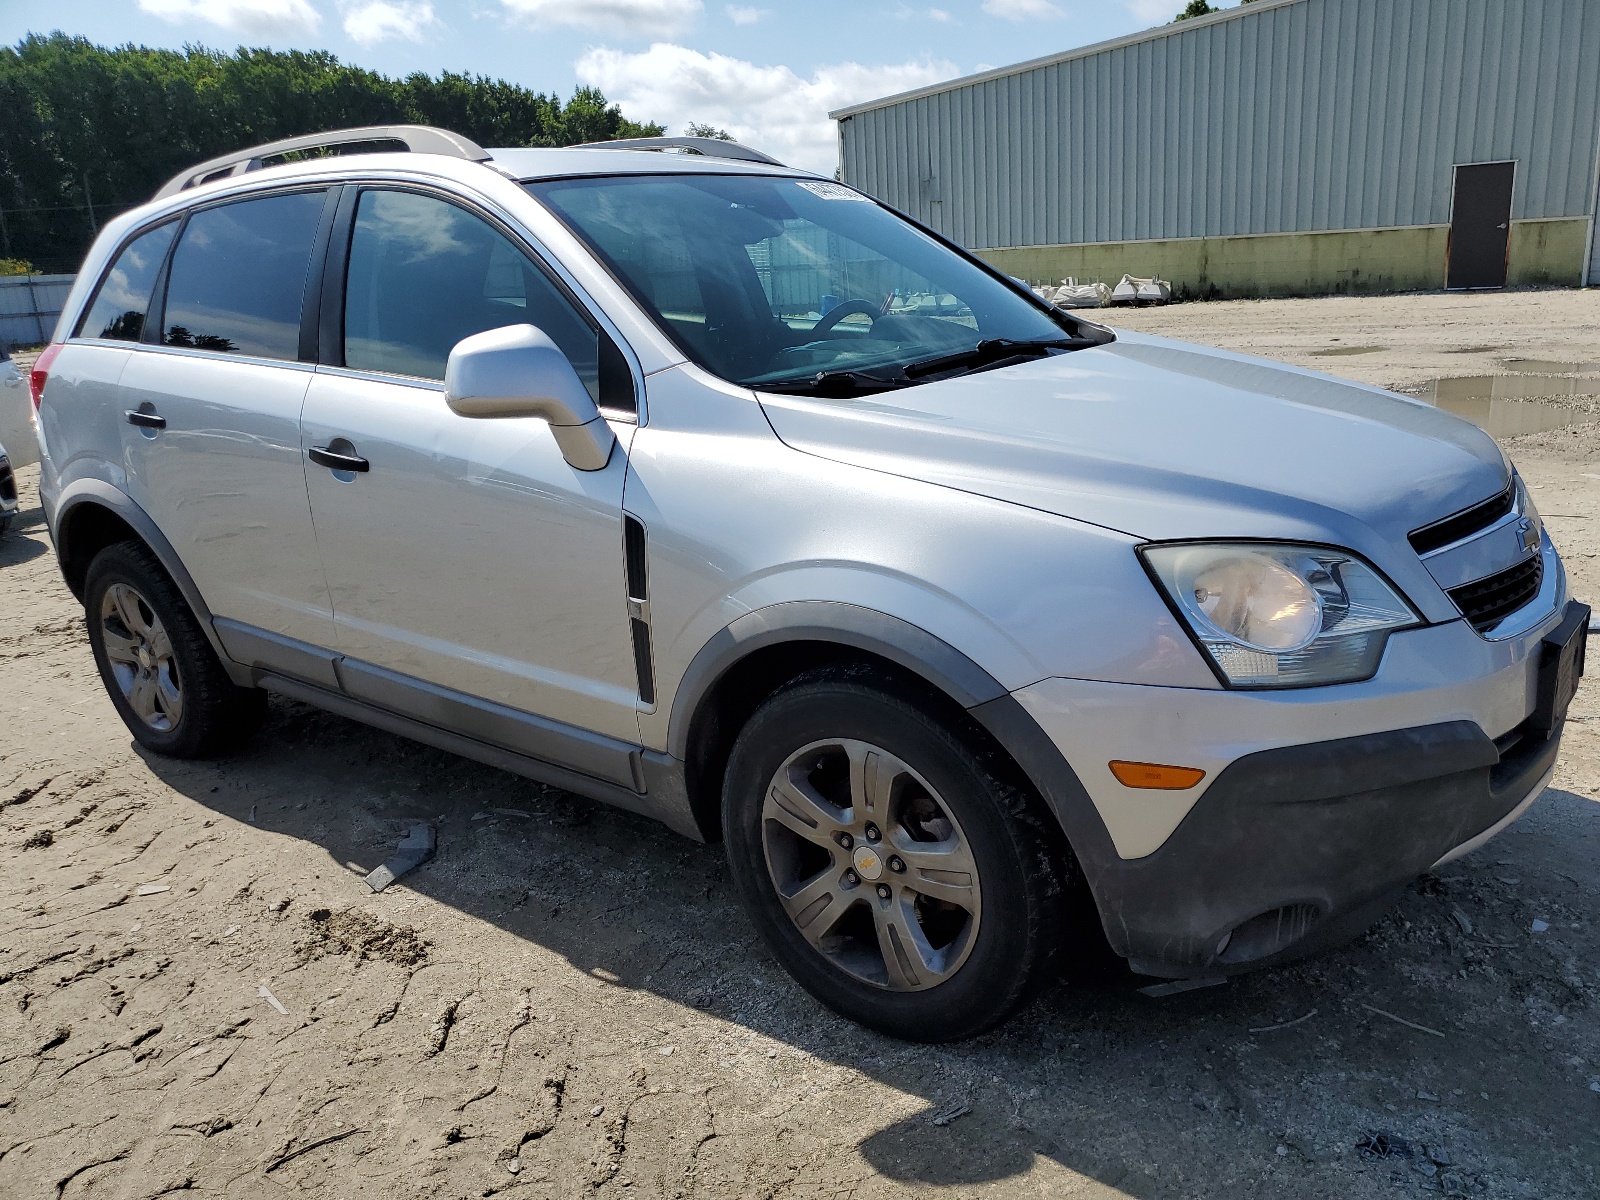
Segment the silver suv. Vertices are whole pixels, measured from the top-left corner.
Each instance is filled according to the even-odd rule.
[[[1478,845],[1519,816],[1547,784],[1582,663],[1587,620],[1525,489],[1492,439],[1419,401],[1247,357],[1108,329],[1054,310],[962,249],[855,191],[724,142],[488,152],[441,130],[387,127],[272,144],[196,167],[101,233],[35,373],[45,512],[110,697],[141,744],[176,757],[215,753],[249,732],[271,691],[658,819],[693,839],[720,840],[751,919],[796,980],[842,1014],[906,1039],[957,1039],[996,1024],[1065,956],[1091,952],[1074,913],[1092,904],[1109,945],[1143,975],[1196,980],[1281,961],[1358,932],[1416,875]]]

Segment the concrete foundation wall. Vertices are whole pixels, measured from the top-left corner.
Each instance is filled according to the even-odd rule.
[[[1058,282],[1067,276],[1113,283],[1125,273],[1141,276],[1156,275],[1173,283],[1175,294],[1183,298],[1208,298],[1367,293],[1440,289],[1444,287],[1449,231],[1445,224],[1407,228],[1171,239],[985,249],[976,252],[1005,273],[1034,282]],[[1513,221],[1509,253],[1508,283],[1515,285],[1560,284],[1579,285],[1588,221],[1571,220]]]
[[[1565,286],[1583,286],[1583,262],[1590,220],[1579,218],[1535,221],[1514,221],[1512,225],[1508,269],[1508,284],[1515,286],[1560,285]]]

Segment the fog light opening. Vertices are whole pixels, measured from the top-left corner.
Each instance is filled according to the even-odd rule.
[[[1296,904],[1273,909],[1239,924],[1221,939],[1215,956],[1217,961],[1233,964],[1253,962],[1279,953],[1308,934],[1322,914],[1316,905]]]

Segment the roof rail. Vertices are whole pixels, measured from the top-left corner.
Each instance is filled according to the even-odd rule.
[[[160,199],[212,180],[234,176],[261,169],[266,159],[301,151],[372,142],[400,142],[409,152],[435,154],[478,162],[488,161],[490,154],[474,142],[450,131],[420,125],[389,125],[356,128],[306,135],[280,140],[210,159],[177,175],[162,187],[155,198]]]
[[[626,149],[650,151],[682,150],[704,156],[766,164],[780,167],[784,164],[764,153],[732,141],[706,137],[653,137],[587,143],[571,148],[592,149]]]

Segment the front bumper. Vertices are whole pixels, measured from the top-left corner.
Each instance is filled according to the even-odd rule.
[[[1226,973],[1286,959],[1360,932],[1407,882],[1515,818],[1548,782],[1559,748],[1560,728],[1547,737],[1531,718],[1537,697],[1542,639],[1563,620],[1561,608],[1521,636],[1492,643],[1462,621],[1394,635],[1378,675],[1364,683],[1275,693],[1213,691],[1047,680],[1014,694],[1073,767],[1108,836],[1074,840],[1112,947],[1143,973],[1176,977]],[[1205,783],[1184,793],[1124,788],[1109,772],[1111,758],[1206,767]]]
[[[1293,957],[1352,936],[1365,927],[1404,885],[1522,808],[1542,790],[1554,766],[1561,738],[1501,738],[1504,753],[1472,722],[1458,721],[1260,752],[1228,766],[1164,846],[1144,858],[1104,864],[1093,884],[1112,944],[1142,973],[1167,976],[1227,973]]]

